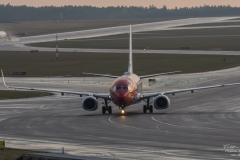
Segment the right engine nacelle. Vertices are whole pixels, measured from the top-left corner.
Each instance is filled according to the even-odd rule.
[[[89,97],[85,97],[82,102],[82,106],[85,110],[90,111],[94,111],[98,109],[98,101],[96,100],[97,99],[91,96],[87,96]]]
[[[167,96],[163,95],[161,95],[157,96],[154,100],[154,107],[159,110],[166,109],[170,106],[170,100]]]

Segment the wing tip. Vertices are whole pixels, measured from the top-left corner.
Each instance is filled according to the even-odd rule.
[[[3,70],[1,69],[2,78],[4,78]]]
[[[4,86],[8,87],[7,86],[5,82],[3,71],[1,68],[1,72],[4,85]]]

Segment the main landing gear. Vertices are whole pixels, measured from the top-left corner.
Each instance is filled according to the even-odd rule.
[[[112,101],[107,102],[109,101],[105,100],[105,106],[102,107],[102,114],[106,114],[107,111],[109,114],[112,114],[112,107],[107,105]]]
[[[146,105],[144,105],[143,108],[143,113],[147,113],[147,111],[148,109],[150,113],[153,113],[153,107],[154,106],[150,105],[150,101],[148,98],[147,101],[144,101],[148,104]]]

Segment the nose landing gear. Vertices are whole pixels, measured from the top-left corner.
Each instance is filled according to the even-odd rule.
[[[125,110],[123,108],[121,111],[121,115],[124,116],[125,114]]]
[[[121,115],[124,116],[125,114],[125,112],[124,107],[119,107],[120,110],[121,108]]]

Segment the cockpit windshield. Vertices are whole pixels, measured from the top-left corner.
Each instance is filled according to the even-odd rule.
[[[122,86],[122,90],[128,90],[128,87],[126,86]]]
[[[122,88],[122,86],[118,86],[117,85],[116,90],[121,90]]]
[[[116,85],[115,90],[131,90],[131,87],[129,86],[117,86]]]

